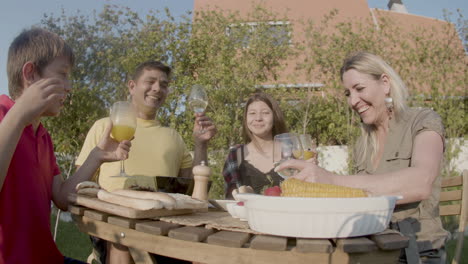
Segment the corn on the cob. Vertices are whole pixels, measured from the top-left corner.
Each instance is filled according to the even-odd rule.
[[[281,196],[294,197],[308,197],[331,198],[341,198],[364,197],[368,197],[365,191],[361,189],[340,186],[327,184],[306,182],[293,178],[289,178],[281,183],[281,188],[282,192]]]

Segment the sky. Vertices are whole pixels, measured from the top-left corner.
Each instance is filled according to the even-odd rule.
[[[57,17],[61,14],[61,10],[64,9],[66,15],[76,15],[79,9],[80,14],[91,15],[94,9],[99,13],[105,4],[113,4],[128,7],[140,14],[140,17],[145,15],[149,9],[157,9],[161,10],[165,7],[169,8],[173,16],[178,17],[193,9],[193,0],[101,0],[0,0],[0,31],[1,35],[0,42],[0,94],[8,94],[6,71],[6,64],[8,48],[13,39],[24,29],[39,23],[44,14],[52,14]],[[402,0],[409,13],[435,18],[444,19],[443,14],[443,9],[456,14],[456,9],[461,9],[464,19],[468,19],[468,0]],[[374,8],[387,9],[388,0],[368,0],[369,7]],[[456,20],[457,16],[452,16],[452,20]]]

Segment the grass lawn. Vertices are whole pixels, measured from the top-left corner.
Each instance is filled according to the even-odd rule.
[[[89,237],[85,234],[79,231],[76,226],[73,222],[68,222],[60,221],[59,224],[56,243],[59,249],[65,256],[80,260],[84,262],[91,252],[92,246]],[[446,244],[448,264],[453,257],[455,249],[456,244],[456,240],[451,240]],[[459,263],[468,263],[468,237],[465,237],[464,242],[461,259]],[[51,225],[52,233],[55,225],[56,214],[56,210],[54,208],[51,218]]]
[[[455,251],[456,244],[456,240],[455,240],[451,239],[453,240],[448,241],[446,245],[447,253],[447,263],[451,263],[451,261],[454,255]],[[459,259],[459,263],[468,263],[468,237],[465,237],[464,240],[463,247],[460,260]]]
[[[72,222],[59,221],[56,240],[57,245],[62,254],[68,257],[80,260],[85,261],[91,252],[92,246],[91,242],[88,235],[79,231],[74,223]],[[56,214],[56,210],[54,207],[51,217],[51,228],[52,234],[55,226]]]

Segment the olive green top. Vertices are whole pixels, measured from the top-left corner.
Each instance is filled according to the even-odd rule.
[[[390,120],[389,126],[389,130],[384,147],[384,152],[377,168],[373,168],[372,161],[368,152],[365,164],[357,164],[356,169],[358,174],[370,174],[378,176],[380,174],[392,172],[412,166],[411,161],[414,142],[416,136],[423,131],[434,131],[440,135],[444,141],[444,129],[441,118],[437,113],[429,109],[420,109],[412,108],[407,111],[397,120],[394,118]],[[426,200],[405,204],[397,205],[392,218],[392,222],[400,221],[404,219],[410,222],[413,230],[415,233],[419,251],[440,248],[445,242],[448,232],[443,229],[439,214],[439,199],[441,187],[441,177],[439,173],[433,184],[431,196]],[[362,151],[363,141],[362,137],[356,142],[355,151]]]

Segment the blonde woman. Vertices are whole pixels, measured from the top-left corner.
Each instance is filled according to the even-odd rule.
[[[365,189],[373,195],[400,195],[405,198],[399,201],[392,218],[391,227],[399,230],[410,238],[410,246],[401,253],[400,263],[445,263],[445,254],[444,245],[448,233],[442,228],[438,210],[440,187],[440,170],[444,149],[444,129],[440,116],[430,109],[415,109],[407,107],[406,102],[408,95],[406,87],[397,73],[380,57],[366,52],[360,52],[347,57],[341,70],[341,78],[348,104],[362,119],[362,133],[355,147],[355,175],[342,176],[334,174],[321,168],[313,163],[295,160],[283,163],[276,169],[281,170],[288,167],[292,167],[302,170],[294,177],[311,182],[319,182]]]

